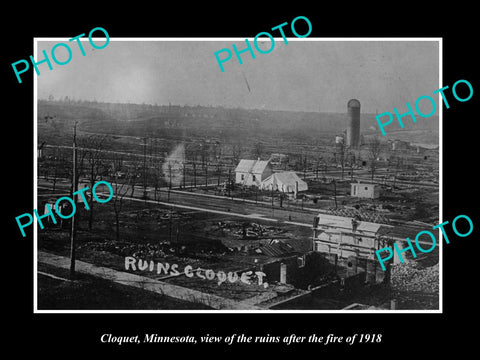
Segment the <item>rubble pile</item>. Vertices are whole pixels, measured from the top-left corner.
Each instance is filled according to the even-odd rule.
[[[122,256],[130,256],[147,259],[163,258],[169,255],[191,256],[191,254],[205,254],[207,255],[222,254],[226,251],[223,247],[208,246],[211,244],[176,244],[165,241],[159,244],[146,243],[142,244],[138,243],[137,244],[131,243],[119,242],[112,240],[106,240],[102,242],[89,242],[80,245],[76,248],[79,249],[92,250],[98,252],[102,251]]]
[[[77,249],[85,249],[97,251],[101,251],[108,252],[119,255],[124,256],[163,257],[165,256],[164,246],[169,245],[166,243],[160,245],[146,244],[120,243],[116,241],[112,240],[106,240],[102,242],[88,242],[84,244],[79,245]]]
[[[227,221],[220,221],[217,225],[220,230],[226,231],[232,234],[237,237],[248,239],[256,239],[260,237],[269,237],[281,234],[285,232],[285,230],[271,226],[267,226],[255,223],[243,223]]]
[[[409,262],[411,263],[399,264],[392,266],[391,281],[392,288],[399,291],[409,291],[429,293],[438,293],[439,289],[439,267],[438,263],[432,266],[422,268],[415,262]]]
[[[167,211],[159,209],[142,209],[140,210],[133,211],[124,215],[136,221],[142,220],[146,218],[148,219],[152,218],[158,220],[167,220],[171,218],[174,219],[185,219],[190,217],[184,214],[174,211]]]

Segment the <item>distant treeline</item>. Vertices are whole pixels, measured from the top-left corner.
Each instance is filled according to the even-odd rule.
[[[58,121],[67,120],[78,120],[82,122],[81,126],[85,130],[102,132],[107,131],[113,131],[124,134],[137,135],[146,131],[153,132],[168,129],[182,133],[189,132],[219,132],[225,135],[236,136],[253,131],[267,131],[273,134],[282,134],[289,133],[294,137],[322,135],[341,134],[347,127],[347,113],[339,113],[307,112],[215,107],[211,106],[194,106],[108,103],[92,101],[72,100],[67,97],[59,100],[38,100],[38,116],[39,120],[51,118]],[[416,124],[404,120],[406,130],[425,130],[438,132],[438,117],[434,116],[430,118],[418,118]],[[380,134],[375,118],[375,114],[361,114],[361,133],[366,134]],[[391,125],[391,130],[401,130],[399,124]],[[410,141],[419,141],[418,138]]]

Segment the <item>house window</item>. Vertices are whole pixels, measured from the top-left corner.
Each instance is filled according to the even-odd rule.
[[[256,181],[256,179],[255,175],[252,175],[252,180],[255,181]]]
[[[241,179],[243,182],[244,178],[244,174],[241,174]]]
[[[365,187],[365,190],[368,190],[368,187]]]

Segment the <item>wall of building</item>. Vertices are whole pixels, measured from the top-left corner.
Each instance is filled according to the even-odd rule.
[[[238,184],[243,184],[247,186],[255,186],[260,187],[262,181],[264,180],[274,172],[269,164],[268,167],[267,165],[262,173],[256,173],[238,172],[238,170],[235,174],[235,182]],[[242,181],[242,174],[244,178]]]
[[[363,198],[378,198],[379,196],[379,187],[368,184],[352,184],[351,187],[351,196]]]

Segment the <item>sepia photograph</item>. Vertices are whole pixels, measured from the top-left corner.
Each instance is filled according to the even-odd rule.
[[[34,79],[34,210],[34,312],[181,312],[204,313],[223,312],[428,313],[442,312],[442,235],[437,226],[442,220],[442,110],[442,77],[442,38],[349,38],[289,37],[227,38],[107,38],[99,31],[91,42],[87,36],[77,42],[62,38],[35,38],[35,57],[55,53],[52,71],[43,63]],[[70,51],[57,43],[68,43]]]

